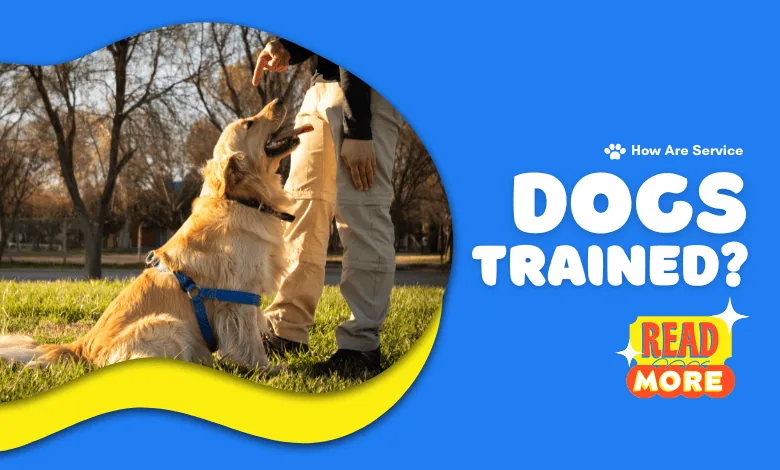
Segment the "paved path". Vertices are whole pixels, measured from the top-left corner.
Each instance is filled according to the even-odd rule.
[[[83,271],[76,269],[36,268],[5,268],[0,270],[0,280],[29,281],[50,281],[68,279],[74,279],[79,280],[83,279]],[[400,270],[396,272],[395,285],[409,285],[446,286],[449,275],[449,271],[441,271],[437,269],[424,269],[420,270]],[[136,276],[142,271],[127,269],[104,269],[103,273],[106,278],[128,279]],[[340,282],[341,269],[336,267],[327,267],[326,272],[326,277],[325,281],[327,285],[336,285]]]

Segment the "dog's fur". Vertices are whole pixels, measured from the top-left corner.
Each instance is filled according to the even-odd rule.
[[[269,294],[276,291],[284,268],[283,222],[277,218],[228,199],[228,197],[256,199],[278,210],[287,209],[290,203],[276,174],[280,159],[266,157],[265,142],[280,126],[286,114],[285,106],[275,101],[253,117],[237,121],[226,127],[215,148],[213,158],[205,167],[203,192],[193,205],[193,213],[172,238],[154,253],[168,270],[186,272],[199,286]],[[134,358],[167,357],[210,365],[213,359],[198,326],[191,302],[172,274],[149,267],[111,303],[96,324],[84,337],[65,345],[40,345],[32,338],[15,335],[0,336],[0,359],[32,365],[45,366],[65,359],[84,361],[100,366]],[[261,312],[254,306],[206,300],[205,304],[218,346],[217,356],[250,368],[265,368],[269,365],[260,337],[261,329],[265,327]]]

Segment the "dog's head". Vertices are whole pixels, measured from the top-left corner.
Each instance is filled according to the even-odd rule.
[[[220,198],[250,198],[273,204],[283,196],[277,172],[280,159],[290,154],[300,143],[299,134],[310,130],[310,125],[287,132],[282,132],[281,128],[287,113],[285,105],[278,100],[274,100],[255,116],[235,121],[224,129],[215,147],[213,159],[208,162],[204,174],[204,186],[202,195]]]

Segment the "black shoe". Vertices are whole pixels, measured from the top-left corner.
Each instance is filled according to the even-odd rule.
[[[262,335],[262,341],[267,353],[275,353],[281,355],[283,355],[289,352],[296,352],[305,354],[309,352],[309,346],[306,344],[282,338],[270,331]]]
[[[382,372],[380,349],[369,351],[360,351],[345,349],[339,349],[335,354],[325,361],[314,364],[313,369],[313,374],[319,376],[334,373],[344,376],[360,376],[368,374],[374,375]]]

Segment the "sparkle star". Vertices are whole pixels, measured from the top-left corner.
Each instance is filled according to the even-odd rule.
[[[631,366],[631,362],[635,356],[642,352],[634,350],[629,339],[627,347],[623,350],[616,353],[623,356],[627,359],[629,367]]]
[[[719,318],[727,324],[729,333],[730,334],[732,329],[732,325],[737,321],[749,317],[740,314],[735,311],[732,306],[731,299],[729,298],[728,306],[726,308],[722,313],[713,316],[713,318]]]

